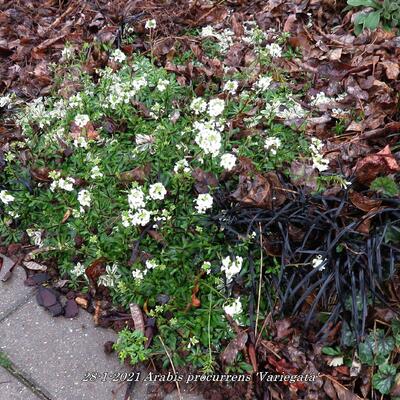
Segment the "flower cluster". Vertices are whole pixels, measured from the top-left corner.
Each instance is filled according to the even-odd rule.
[[[0,202],[1,200],[4,204],[8,204],[14,201],[15,200],[14,196],[10,195],[7,190],[3,190],[1,191],[0,192]]]
[[[312,160],[314,168],[318,169],[321,172],[327,170],[329,167],[329,160],[324,158],[322,152],[323,144],[320,140],[316,138],[312,138],[311,140],[312,142],[310,146],[310,147],[312,154]]]
[[[232,259],[229,255],[222,260],[222,262],[221,271],[225,273],[227,282],[229,283],[231,282],[234,275],[238,274],[241,270],[243,263],[243,258],[239,256],[234,256]]]
[[[239,319],[238,318],[241,314],[243,311],[242,303],[241,302],[240,297],[238,297],[230,304],[225,305],[223,308],[225,313],[235,319]]]
[[[201,35],[203,37],[213,37],[217,40],[220,47],[222,53],[226,53],[233,44],[234,31],[233,33],[233,31],[229,29],[225,29],[221,32],[217,32],[212,26],[207,26],[202,28]]]
[[[125,61],[126,59],[126,55],[119,49],[115,49],[112,54],[111,56],[111,60],[115,62],[121,63]]]
[[[198,131],[198,132],[195,138],[195,141],[203,151],[206,154],[210,154],[213,158],[219,154],[222,143],[222,139],[221,132],[223,128],[220,124],[214,121],[196,121],[194,124],[194,129]]]
[[[327,260],[322,258],[322,255],[317,255],[312,261],[311,263],[313,268],[318,270],[321,271],[325,269],[325,267]]]
[[[49,177],[53,179],[53,180],[50,186],[50,190],[53,191],[58,188],[67,191],[73,191],[74,189],[73,185],[75,184],[75,179],[71,177],[61,178],[61,173],[58,171],[52,171],[49,173]]]
[[[80,203],[81,207],[81,211],[82,213],[83,207],[90,207],[91,201],[91,195],[89,191],[85,189],[83,189],[79,191],[78,196],[78,202]]]
[[[185,173],[191,172],[190,171],[189,165],[186,159],[182,159],[180,160],[179,160],[175,163],[174,170],[175,173],[178,173],[182,171]]]
[[[159,267],[159,265],[156,260],[150,259],[151,260],[147,260],[145,264],[145,270],[135,269],[132,272],[132,276],[135,280],[139,281],[143,280],[149,271]]]
[[[279,44],[275,43],[270,44],[266,45],[266,49],[272,58],[281,57],[282,55],[282,48]]]
[[[135,226],[143,226],[147,225],[150,221],[151,217],[153,213],[145,209],[146,205],[146,197],[144,192],[142,188],[138,186],[132,188],[128,194],[128,202],[130,210],[122,213],[122,223],[124,227]],[[167,193],[166,189],[161,182],[157,182],[149,186],[148,200],[163,200]]]
[[[277,151],[277,150],[281,145],[281,141],[279,138],[275,137],[269,137],[267,138],[266,138],[264,143],[264,147],[268,152],[269,150],[272,155],[276,155]]]
[[[236,161],[237,160],[235,155],[228,153],[221,155],[221,157],[220,166],[226,170],[229,171],[233,169],[235,167]]]
[[[235,94],[238,88],[238,82],[233,80],[230,80],[226,82],[223,88],[223,90],[228,92],[233,95],[234,94]]]
[[[208,209],[212,208],[213,203],[213,199],[211,195],[207,193],[205,194],[199,194],[195,202],[196,203],[195,207],[198,213],[202,214],[206,212]]]

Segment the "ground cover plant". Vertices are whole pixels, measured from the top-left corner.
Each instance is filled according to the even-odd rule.
[[[391,395],[396,398],[398,391],[398,330],[395,309],[399,253],[398,110],[396,93],[388,82],[397,82],[395,62],[388,57],[397,40],[385,44],[386,52],[379,63],[374,59],[377,45],[362,46],[346,31],[329,35],[329,46],[324,47],[325,36],[319,32],[311,45],[308,40],[314,23],[324,18],[315,8],[294,10],[284,3],[257,10],[211,5],[179,12],[172,5],[165,17],[161,5],[126,12],[108,41],[109,30],[99,31],[96,41],[78,46],[67,42],[57,63],[46,65],[50,79],[38,79],[45,88],[42,95],[24,103],[18,91],[0,98],[1,108],[9,113],[3,124],[14,129],[1,151],[0,234],[3,253],[22,243],[24,264],[30,271],[47,270],[60,289],[93,312],[96,324],[118,330],[120,339],[113,346],[123,362],[151,362],[159,368],[188,368],[206,373],[271,371],[279,374],[322,373],[325,378],[306,386],[298,382],[272,387],[253,376],[253,383],[236,389],[238,398],[269,393],[275,399],[291,393],[299,398]],[[288,15],[283,30],[272,26],[283,15]],[[350,51],[358,61],[366,53],[362,66],[350,65]],[[363,44],[368,38],[356,24],[355,31]],[[35,283],[40,283],[43,273],[30,272]],[[50,294],[41,287],[41,306]],[[359,391],[348,386],[362,381]],[[56,315],[65,311],[60,308],[48,310]],[[372,40],[387,40],[382,32]],[[374,78],[364,76],[373,67]],[[332,43],[342,47],[331,50]]]

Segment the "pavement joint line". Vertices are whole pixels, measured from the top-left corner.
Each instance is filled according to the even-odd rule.
[[[23,298],[11,308],[0,317],[0,324],[4,322],[6,319],[17,311],[24,305],[36,294],[37,290],[34,290],[34,291],[27,295]]]
[[[18,369],[12,361],[7,356],[8,360],[8,365],[4,366],[0,366],[0,368],[4,368],[7,371],[22,384],[42,400],[53,400],[51,396],[46,389],[42,388],[31,378],[26,374]]]

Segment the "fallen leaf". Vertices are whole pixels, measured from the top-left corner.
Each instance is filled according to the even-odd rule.
[[[149,176],[151,171],[151,165],[152,164],[148,163],[145,166],[141,167],[137,167],[129,171],[126,171],[119,174],[118,178],[125,184],[129,184],[133,182],[137,182],[141,184],[144,184],[146,180]]]
[[[216,187],[218,184],[218,180],[216,176],[212,173],[211,172],[207,172],[198,167],[192,172],[192,175],[196,182],[195,184],[195,188],[197,192],[197,193],[202,194],[208,193],[212,187]]]
[[[220,358],[222,362],[223,363],[228,365],[232,364],[235,360],[238,353],[244,349],[248,339],[248,335],[246,331],[241,331],[227,346],[221,354]]]
[[[70,208],[68,208],[64,215],[62,220],[61,223],[62,224],[64,224],[69,218],[72,214],[72,209]]]
[[[12,260],[4,255],[0,254],[1,259],[1,263],[0,268],[1,266],[0,273],[0,280],[2,281],[6,281],[11,277],[11,273],[12,269],[16,266],[17,263]]]
[[[349,196],[350,199],[353,204],[354,205],[359,209],[363,211],[368,212],[374,209],[379,207],[382,203],[380,200],[372,199],[369,198],[355,191],[351,190]]]
[[[45,271],[47,270],[47,266],[33,261],[24,261],[23,264],[26,267],[31,270],[40,271]]]
[[[286,201],[286,196],[282,190],[282,186],[278,177],[275,173],[270,172],[265,176],[258,174],[252,178],[244,175],[240,175],[239,180],[239,184],[235,192],[231,194],[232,198],[241,203],[247,206],[271,209],[278,207]]]
[[[130,307],[130,310],[133,322],[134,322],[135,330],[137,330],[145,334],[145,327],[143,315],[142,311],[138,305],[134,303],[131,303],[129,307]]]
[[[391,153],[389,145],[388,145],[383,149],[375,154],[370,154],[363,158],[357,161],[354,171],[357,181],[363,184],[368,184],[380,175],[386,175],[400,171],[400,167],[397,162],[395,157]]]
[[[383,61],[380,63],[384,66],[387,78],[391,80],[396,80],[400,72],[400,68],[398,62],[396,62],[385,60],[387,61]]]

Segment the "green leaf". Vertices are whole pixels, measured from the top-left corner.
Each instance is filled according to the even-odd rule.
[[[396,367],[388,364],[384,364],[379,367],[378,373],[374,374],[372,379],[373,387],[383,394],[389,394],[391,388],[394,382],[394,378],[396,374]]]
[[[351,6],[356,7],[360,6],[377,8],[377,4],[375,1],[371,0],[348,0],[347,3],[347,4]]]
[[[372,365],[373,361],[373,350],[374,346],[373,342],[369,341],[367,337],[366,342],[361,343],[359,346],[359,356],[360,360],[363,364]]]
[[[341,348],[335,347],[331,347],[325,346],[327,347],[323,347],[322,352],[322,353],[327,355],[334,356],[341,355],[342,353],[340,349]]]
[[[375,361],[378,365],[384,363],[394,347],[394,339],[390,336],[385,338],[385,334],[383,330],[379,329],[374,334],[373,332],[368,336],[364,342],[359,345],[359,357],[361,362],[365,364],[372,365],[375,357]]]
[[[370,12],[367,16],[364,21],[364,27],[369,29],[374,30],[378,27],[380,20],[380,12],[378,11],[373,11],[375,12]]]
[[[399,347],[400,347],[400,320],[393,320],[392,323],[392,329],[395,341],[396,346]]]

